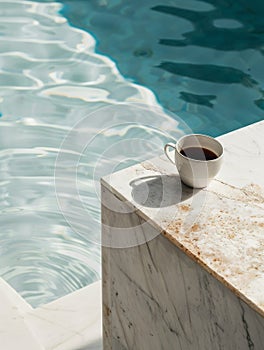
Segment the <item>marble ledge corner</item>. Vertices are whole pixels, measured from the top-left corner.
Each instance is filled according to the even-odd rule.
[[[264,303],[263,289],[264,281],[263,231],[264,225],[264,181],[261,170],[264,163],[264,145],[261,140],[264,130],[264,123],[260,122],[219,138],[225,147],[225,162],[217,179],[213,181],[209,187],[200,191],[193,191],[183,186],[173,166],[162,156],[121,171],[102,180],[103,282],[104,326],[104,340],[106,349],[129,349],[133,346],[146,349],[174,349],[173,344],[178,344],[179,349],[231,349],[263,349]],[[142,332],[147,335],[142,341]]]
[[[134,349],[157,350],[163,349],[170,350],[178,349],[189,350],[232,350],[263,349],[264,337],[264,321],[263,317],[222,283],[208,272],[157,230],[151,223],[144,220],[135,213],[129,213],[130,208],[125,202],[117,228],[118,214],[103,207],[103,236],[104,242],[102,250],[103,278],[103,337],[105,350],[127,350]],[[107,188],[102,188],[102,196],[106,197],[113,196]],[[112,202],[108,197],[107,204]],[[116,204],[116,196],[112,200]]]

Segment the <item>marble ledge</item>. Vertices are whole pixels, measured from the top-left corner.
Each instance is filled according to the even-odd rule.
[[[102,350],[102,324],[101,289],[101,281],[97,281],[87,286],[69,294],[52,302],[39,307],[27,313],[25,318],[28,326],[31,331],[44,346],[45,350],[70,350],[74,349],[97,350]]]
[[[52,302],[34,309],[6,282],[0,278],[0,297],[1,301],[0,316],[0,339],[1,349],[6,350],[26,349],[27,350],[70,350],[74,349],[97,350],[102,350],[102,322],[101,285],[101,281],[98,281]]]
[[[219,137],[225,148],[224,163],[220,172],[215,180],[206,188],[202,190],[193,190],[183,185],[180,180],[175,167],[163,156],[145,162],[120,171],[102,179],[102,185],[112,192],[116,198],[124,203],[137,215],[152,225],[155,229],[199,264],[262,316],[264,316],[264,181],[263,173],[264,161],[264,122],[260,122]]]

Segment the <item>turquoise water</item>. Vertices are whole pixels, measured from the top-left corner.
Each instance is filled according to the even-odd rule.
[[[182,134],[186,127],[164,112],[151,91],[124,79],[110,59],[95,52],[95,39],[86,32],[73,28],[60,13],[61,7],[59,3],[44,3],[17,0],[9,1],[0,0],[0,59],[1,65],[0,112],[0,276],[9,283],[34,307],[44,304],[98,280],[101,274],[100,257],[100,177],[113,171],[151,157],[160,152],[165,142]]]
[[[0,83],[0,216],[0,276],[7,281],[34,307],[44,304],[100,279],[100,177],[111,172],[161,153],[164,143],[192,131],[217,135],[260,119],[263,115],[263,58],[261,12],[261,3],[239,4],[225,2],[165,1],[161,4],[135,1],[126,4],[116,0],[64,1],[64,7],[58,2],[42,1],[0,0]],[[87,30],[77,29],[68,23],[66,17],[76,26]]]
[[[117,0],[74,0],[62,1],[65,6],[62,11],[72,24],[93,33],[97,40],[97,49],[113,59],[124,76],[151,89],[164,107],[182,117],[192,130],[216,136],[263,119],[264,111],[263,85],[264,81],[263,65],[264,41],[264,27],[263,22],[264,4],[262,0],[247,1],[211,0],[204,1],[192,0],[165,0],[161,2],[150,0],[143,1],[135,0],[128,2]]]

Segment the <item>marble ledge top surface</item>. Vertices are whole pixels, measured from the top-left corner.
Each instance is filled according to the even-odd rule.
[[[116,197],[128,203],[138,215],[146,220],[168,239],[201,265],[247,303],[260,314],[264,317],[264,165],[264,122],[260,122],[219,137],[225,148],[224,163],[216,179],[206,188],[202,190],[193,190],[183,185],[180,181],[175,166],[162,156],[156,158],[120,171],[102,179],[102,184],[114,193]]]

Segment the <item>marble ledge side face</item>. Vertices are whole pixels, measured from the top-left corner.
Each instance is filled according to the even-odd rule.
[[[161,156],[121,171],[103,180],[103,185],[114,194],[109,206],[116,213],[112,215],[114,222],[127,220],[126,226],[132,219],[134,230],[131,235],[127,227],[125,231],[118,228],[112,229],[104,239],[113,240],[123,246],[126,240],[129,247],[135,241],[144,239],[144,235],[151,234],[141,231],[140,218],[152,224],[156,229],[157,233],[163,232],[171,243],[179,247],[228,287],[264,317],[264,296],[262,292],[264,287],[264,257],[263,253],[264,245],[263,237],[264,219],[263,213],[264,207],[264,179],[263,175],[264,153],[264,144],[262,140],[264,132],[264,121],[220,137],[225,149],[225,160],[220,172],[215,180],[205,189],[198,191],[193,191],[182,184],[174,166],[165,157]],[[117,218],[115,206],[119,208],[118,199],[124,201],[128,212]]]
[[[128,350],[133,349],[156,350],[164,349],[169,350],[179,349],[186,350],[246,350],[250,349],[263,350],[264,338],[264,319],[234,294],[158,232],[153,226],[143,220],[136,217],[136,213],[129,213],[129,205],[119,203],[118,212],[102,207],[103,224],[103,234],[112,236],[111,240],[105,242],[113,244],[105,245],[102,252],[103,266],[103,320],[104,326],[103,333],[105,350]],[[127,244],[116,246],[115,233],[121,234],[123,228],[124,233],[128,227],[130,235],[134,232],[135,236],[145,237],[145,243],[141,240],[139,245],[129,245],[132,240],[122,242]],[[102,192],[104,203],[116,202],[111,192],[103,187]]]

